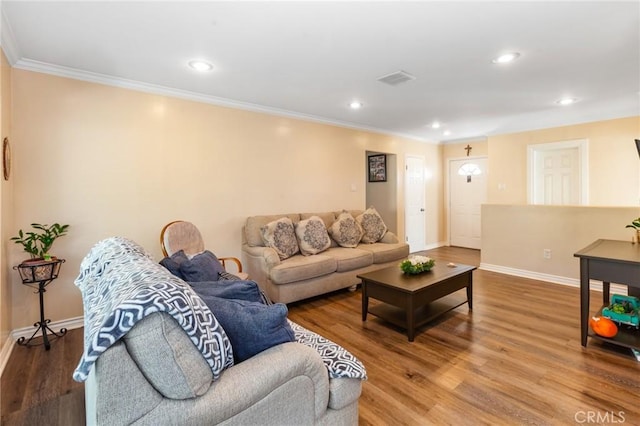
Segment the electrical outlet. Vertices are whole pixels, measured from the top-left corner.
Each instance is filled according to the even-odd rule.
[[[551,249],[543,249],[543,257],[546,259],[551,259],[552,255],[552,253]]]

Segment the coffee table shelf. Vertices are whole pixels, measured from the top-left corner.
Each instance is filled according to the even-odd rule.
[[[449,295],[423,306],[418,307],[414,312],[415,322],[414,326],[417,328],[433,320],[442,315],[467,303],[466,294],[462,291],[457,292]],[[369,308],[367,312],[403,329],[408,329],[407,319],[407,315],[404,309],[382,302]]]
[[[358,275],[362,282],[362,320],[366,322],[367,314],[370,313],[407,330],[407,335],[410,342],[414,340],[416,328],[465,303],[472,309],[472,273],[477,267],[468,265],[448,265],[444,262],[437,262],[435,267],[431,271],[416,275],[404,275],[397,266],[393,266]],[[384,303],[369,308],[369,297]],[[466,289],[466,298],[459,298],[460,293],[456,294],[461,289]]]

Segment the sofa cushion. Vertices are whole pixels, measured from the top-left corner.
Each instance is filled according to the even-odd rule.
[[[361,394],[362,384],[362,379],[338,378],[340,379],[330,379],[329,384],[329,398],[328,407],[335,410],[339,410],[358,400]]]
[[[224,273],[225,269],[217,258],[212,252],[205,250],[205,251],[194,256],[190,259],[185,260],[180,263],[180,269],[185,281],[199,282],[202,281],[218,281],[220,273]]]
[[[327,229],[332,225],[336,218],[336,215],[332,212],[322,212],[320,213],[304,213],[300,214],[300,218],[301,220],[308,219],[315,216],[319,217],[324,223],[325,227]]]
[[[384,243],[375,243],[373,244],[362,244],[358,246],[358,249],[371,252],[373,256],[373,263],[376,264],[384,263],[405,258],[409,255],[409,245],[405,243],[388,244]]]
[[[361,240],[362,243],[374,243],[382,239],[387,230],[387,227],[382,218],[376,210],[375,208],[371,207],[364,212],[356,217],[356,221],[361,225],[364,233]]]
[[[286,305],[279,303],[268,305],[258,302],[253,302],[237,299],[227,299],[208,295],[196,291],[220,322],[230,340],[233,349],[234,359],[236,363],[242,362],[263,351],[278,344],[295,341],[295,335],[287,320],[288,311]]]
[[[369,251],[350,248],[334,247],[325,252],[324,254],[333,258],[336,260],[336,272],[342,272],[349,271],[368,266],[373,263],[373,254]]]
[[[165,397],[173,399],[187,399],[202,395],[208,390],[213,380],[213,374],[203,356],[190,340],[188,335],[184,331],[170,315],[163,313],[153,313],[140,321],[125,335],[123,339],[129,353],[148,381]]]
[[[295,214],[265,215],[248,217],[244,229],[244,235],[247,245],[251,247],[264,247],[265,245],[262,237],[261,228],[269,223],[284,217],[288,217],[295,225],[300,219],[300,215],[296,213]]]
[[[284,284],[313,278],[335,272],[337,267],[337,263],[335,259],[324,254],[318,254],[318,255],[304,257],[306,256],[297,255],[287,259],[271,269],[269,273],[271,281],[276,284]]]
[[[329,229],[329,232],[333,239],[342,247],[357,247],[362,237],[363,233],[362,229],[353,216],[346,211],[343,211]]]
[[[321,218],[317,216],[312,216],[311,218],[302,220],[295,225],[295,232],[300,252],[305,256],[317,254],[329,248],[331,244],[325,225]]]
[[[273,248],[277,253],[281,260],[287,259],[297,253],[298,253],[299,249],[297,242],[293,223],[290,218],[284,217],[269,223],[262,227],[261,230],[262,236],[265,246]]]

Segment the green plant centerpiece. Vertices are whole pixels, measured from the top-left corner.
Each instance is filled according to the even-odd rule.
[[[52,225],[33,223],[31,225],[36,231],[24,232],[21,228],[17,236],[10,238],[14,242],[23,246],[24,251],[30,254],[32,259],[52,260],[49,251],[56,239],[67,234],[68,225],[62,225],[55,223]]]
[[[435,260],[429,257],[419,255],[411,256],[400,263],[400,268],[403,273],[413,275],[423,273],[431,270],[435,264]]]

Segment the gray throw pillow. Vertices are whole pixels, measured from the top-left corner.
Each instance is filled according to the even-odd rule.
[[[265,246],[273,248],[276,252],[281,260],[286,259],[298,253],[299,249],[296,238],[293,223],[290,218],[284,217],[269,223],[261,228],[261,233]]]
[[[340,246],[353,248],[357,246],[361,239],[363,234],[363,230],[357,222],[349,212],[343,211],[329,229],[329,233],[332,237]]]
[[[205,250],[205,251],[195,256],[180,263],[180,269],[185,281],[197,282],[206,281],[217,281],[219,278],[219,274],[225,271],[222,265],[217,258],[212,252]]]
[[[179,278],[184,280],[184,276],[181,271],[180,268],[181,263],[188,260],[188,258],[182,249],[168,257],[163,258],[159,263],[171,272],[175,276]]]
[[[295,231],[299,248],[302,255],[311,255],[319,253],[329,248],[331,244],[331,242],[324,223],[320,217],[316,216],[313,216],[308,219],[302,220],[295,225]]]
[[[231,299],[237,299],[252,302],[262,302],[263,300],[259,287],[254,281],[228,281],[220,280],[222,281],[206,282],[187,282],[201,298],[203,295]]]
[[[364,233],[361,241],[364,243],[374,243],[382,239],[387,230],[387,227],[378,213],[375,208],[371,207],[364,212],[356,217],[356,221],[361,225]]]

